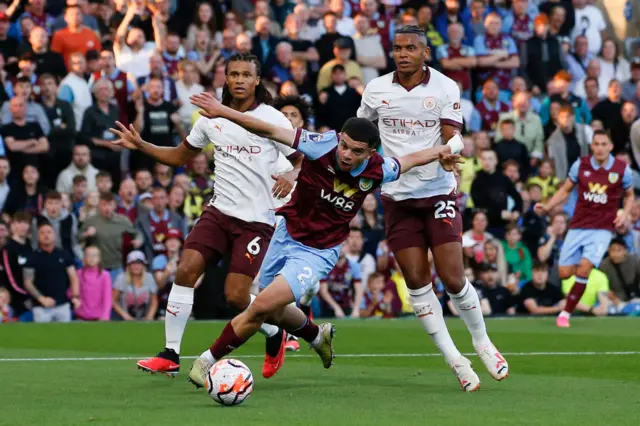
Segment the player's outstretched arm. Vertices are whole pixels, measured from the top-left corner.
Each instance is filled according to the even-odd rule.
[[[446,171],[454,171],[456,163],[464,163],[458,154],[463,149],[463,141],[459,135],[456,135],[449,140],[447,144],[418,151],[398,158],[398,162],[400,163],[401,173],[407,172],[413,168],[425,165],[437,160],[440,160]]]
[[[224,118],[235,123],[250,132],[255,134],[289,146],[293,145],[296,133],[296,129],[289,129],[277,126],[246,114],[236,111],[222,104],[211,94],[206,92],[191,96],[190,99],[192,104],[203,110],[200,114],[208,118]]]
[[[175,167],[183,166],[197,155],[199,151],[190,150],[183,143],[175,147],[160,147],[143,140],[140,135],[131,124],[128,128],[118,121],[116,123],[118,129],[112,128],[109,130],[119,138],[111,143],[115,145],[134,150],[138,150],[164,164]]]
[[[561,204],[565,202],[569,196],[575,185],[571,179],[566,179],[564,183],[552,197],[545,203],[537,203],[534,207],[534,212],[540,215],[546,214],[553,209],[556,205]]]

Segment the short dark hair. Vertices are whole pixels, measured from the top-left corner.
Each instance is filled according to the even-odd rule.
[[[549,268],[547,263],[536,260],[537,261],[534,261],[532,268],[532,270],[544,271],[548,271]]]
[[[614,238],[613,238],[610,244],[610,246],[614,245],[615,244],[619,245],[628,250],[627,245],[623,237],[617,236]]]
[[[83,175],[75,175],[72,180],[72,184],[75,185],[81,183],[87,182],[87,178]]]
[[[53,74],[49,73],[44,73],[40,75],[39,79],[41,83],[49,79],[53,79],[57,86],[57,81],[55,76]]]
[[[379,132],[377,126],[367,119],[352,117],[345,122],[341,130],[344,133],[354,140],[367,143],[370,148],[376,149],[380,142]]]
[[[110,179],[112,178],[111,174],[109,172],[102,170],[96,174],[96,180],[100,178],[108,177]]]
[[[506,170],[508,167],[513,166],[517,167],[519,171],[521,169],[520,162],[519,164],[516,160],[510,159],[506,161],[505,161],[502,166],[503,170]]]
[[[9,159],[5,156],[0,156],[0,160],[4,160],[8,162],[9,162]]]
[[[337,16],[335,12],[331,11],[328,11],[323,14],[323,19],[327,17],[328,16],[332,16],[336,18],[337,20]]]
[[[145,168],[139,168],[141,169],[137,169],[134,174],[134,179],[139,173],[143,172],[146,172],[150,174],[151,174],[151,171],[149,169]]]
[[[54,190],[52,190],[47,193],[45,198],[45,202],[49,200],[62,200],[62,197],[60,193]]]
[[[308,124],[309,117],[311,116],[311,107],[305,99],[300,96],[293,95],[291,96],[287,96],[279,97],[274,100],[273,107],[279,111],[281,111],[284,107],[288,106],[292,106],[298,109],[302,117],[305,128]]]
[[[421,42],[426,46],[427,44],[427,38],[426,34],[424,30],[418,26],[414,25],[404,25],[396,30],[394,37],[400,35],[404,34],[409,35],[415,35],[419,37]]]
[[[115,202],[116,200],[115,195],[109,192],[104,192],[100,194],[100,201]]]
[[[595,130],[593,135],[593,139],[595,139],[596,136],[606,136],[609,142],[611,142],[611,140],[610,136],[608,132],[604,130]]]
[[[28,223],[30,224],[32,220],[32,216],[28,213],[24,211],[19,211],[15,213],[14,213],[12,217],[12,222],[17,222]]]
[[[346,72],[346,71],[345,67],[341,64],[337,64],[332,67],[331,72],[332,74],[336,72],[343,71],[341,72]]]
[[[16,79],[16,84],[23,83],[29,84],[31,87],[32,83],[30,79],[28,78],[30,77],[23,76],[21,76]]]
[[[502,126],[506,124],[511,124],[509,125],[515,126],[515,121],[513,119],[509,118],[505,119],[500,122],[500,126]]]
[[[66,12],[66,11],[73,10],[75,9],[80,10],[80,8],[77,4],[75,5],[67,5],[65,8],[65,14]]]
[[[238,53],[232,55],[228,60],[225,67],[225,75],[228,74],[229,65],[233,62],[244,62],[253,63],[255,66],[257,77],[262,77],[262,68],[261,63],[257,56],[249,53]],[[270,93],[264,85],[262,79],[260,79],[258,84],[255,89],[255,99],[256,103],[269,105],[272,103],[273,99]],[[228,88],[226,82],[223,87],[222,99],[221,103],[224,105],[229,106],[232,100],[232,96]]]

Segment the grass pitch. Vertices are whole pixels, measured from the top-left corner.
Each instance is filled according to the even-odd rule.
[[[260,334],[233,355],[247,363],[256,378],[253,395],[240,407],[221,407],[185,381],[192,359],[183,359],[181,373],[175,380],[136,371],[135,358],[156,353],[164,342],[163,323],[1,324],[0,330],[0,425],[172,425],[277,426],[438,425],[637,425],[640,408],[640,320],[623,318],[574,319],[570,330],[556,330],[553,318],[488,320],[489,334],[510,363],[510,377],[502,383],[494,382],[475,355],[470,358],[483,383],[479,392],[468,394],[464,393],[416,320],[336,321],[336,365],[325,371],[316,355],[304,347],[297,354],[289,355],[281,371],[269,381],[261,377],[264,340]],[[189,322],[181,353],[191,355],[200,354],[222,330],[223,322]],[[454,339],[463,352],[472,352],[471,340],[461,320],[447,320]]]

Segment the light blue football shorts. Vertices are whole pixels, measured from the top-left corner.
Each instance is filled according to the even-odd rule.
[[[260,289],[264,289],[271,283],[277,275],[282,275],[288,283],[296,301],[302,304],[308,305],[319,290],[319,282],[326,278],[337,262],[340,251],[340,245],[325,249],[318,249],[307,246],[293,239],[286,228],[286,222],[283,218],[277,225],[262,265],[259,281]]]
[[[579,264],[582,258],[586,259],[596,267],[599,266],[607,251],[612,238],[612,234],[609,230],[587,229],[570,229],[566,236],[561,249],[559,261],[559,266],[570,266]]]

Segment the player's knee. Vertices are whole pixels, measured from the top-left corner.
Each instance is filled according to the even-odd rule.
[[[272,313],[269,305],[259,298],[257,298],[249,307],[246,311],[251,322],[255,322],[262,323],[266,322],[268,318],[270,318]]]
[[[250,297],[248,293],[241,291],[237,288],[232,286],[225,286],[225,296],[228,304],[234,308],[240,310],[245,310],[249,306],[250,302]]]
[[[439,277],[446,291],[453,294],[457,294],[462,291],[466,282],[465,278],[464,273],[456,273],[456,271],[446,270],[443,274],[439,273]]]
[[[562,266],[558,268],[559,278],[563,280],[571,278],[575,273],[576,268],[572,266]]]
[[[187,251],[181,259],[176,272],[176,284],[187,287],[194,287],[199,278],[204,272],[204,260],[199,253],[192,251]]]
[[[424,278],[424,276],[418,268],[410,268],[404,275],[406,284],[409,289],[419,289],[423,287],[429,283],[429,280]]]

